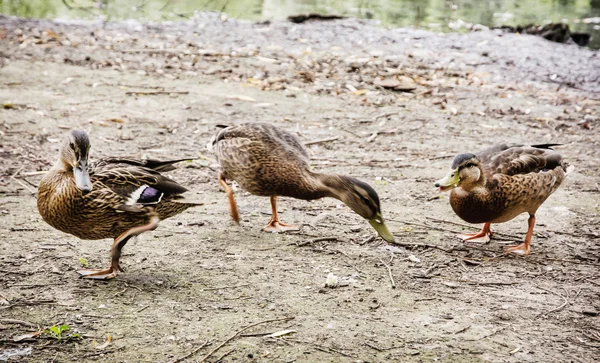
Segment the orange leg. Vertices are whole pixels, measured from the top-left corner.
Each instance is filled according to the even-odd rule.
[[[300,229],[296,226],[288,225],[279,221],[278,217],[277,208],[276,204],[277,196],[271,196],[270,199],[272,207],[272,214],[271,219],[268,224],[268,225],[263,228],[264,231],[271,232],[275,232],[296,231]]]
[[[230,208],[230,213],[235,222],[239,224],[240,219],[232,188],[228,185],[224,176],[223,173],[219,173],[218,179],[220,184],[222,185],[226,193],[229,202]]]
[[[465,242],[467,242],[488,243],[492,234],[490,226],[491,226],[491,223],[485,223],[481,231],[477,233],[467,234],[460,234],[456,236],[461,239]]]
[[[513,246],[507,246],[505,249],[506,252],[522,255],[528,255],[530,251],[530,244],[532,237],[535,224],[535,215],[530,215],[528,222],[528,230],[524,242],[521,244]]]
[[[118,272],[122,270],[119,264],[122,249],[128,241],[129,239],[146,231],[153,230],[158,227],[159,219],[157,216],[153,216],[148,224],[141,226],[132,228],[123,233],[114,240],[111,251],[111,263],[109,268],[101,270],[99,269],[86,269],[78,270],[78,272],[83,278],[92,279],[98,279],[105,280],[114,278],[117,276]]]

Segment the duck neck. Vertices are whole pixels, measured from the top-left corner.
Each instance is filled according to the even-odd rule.
[[[315,195],[319,195],[315,199],[319,198],[328,197],[334,198],[343,201],[344,192],[350,188],[350,184],[348,180],[343,176],[335,174],[331,174],[311,172],[311,178],[315,187],[314,190]]]

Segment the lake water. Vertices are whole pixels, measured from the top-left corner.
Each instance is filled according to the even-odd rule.
[[[100,1],[84,0],[0,0],[0,13],[27,17],[50,18],[75,18],[116,20],[135,19],[142,21],[185,20],[199,10],[208,10],[224,12],[231,18],[254,20],[280,20],[299,13],[314,12],[380,20],[383,25],[398,27],[413,26],[438,31],[465,31],[464,24],[481,24],[487,26],[541,24],[550,21],[568,23],[572,31],[592,32],[592,48],[596,49],[600,48],[600,0],[454,0],[269,0],[104,0]]]

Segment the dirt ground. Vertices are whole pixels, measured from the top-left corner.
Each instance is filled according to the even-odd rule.
[[[595,52],[534,37],[490,32],[442,35],[410,29],[385,29],[355,19],[302,24],[223,21],[212,14],[200,14],[188,22],[141,25],[136,23],[69,23],[0,17],[0,234],[0,360],[43,362],[97,361],[116,362],[196,361],[357,362],[401,361],[406,362],[591,362],[600,360],[600,263],[599,224],[600,56]],[[190,198],[206,204],[161,223],[158,229],[128,243],[121,261],[126,271],[107,283],[80,279],[75,271],[83,264],[105,268],[111,241],[83,241],[52,229],[36,212],[35,186],[56,159],[60,138],[74,126],[86,130],[92,139],[91,159],[112,155],[163,158],[199,157],[169,174],[190,189]],[[268,234],[261,231],[271,212],[268,200],[236,190],[242,221],[238,227],[230,220],[226,198],[216,180],[217,162],[204,148],[218,124],[233,124],[248,121],[270,122],[297,133],[309,145],[315,170],[355,176],[373,185],[381,197],[383,213],[400,246],[382,242],[366,222],[337,200],[302,201],[280,198],[282,220],[303,225],[300,233]],[[558,149],[576,170],[538,212],[531,255],[523,258],[503,254],[503,246],[524,238],[527,216],[493,227],[497,234],[488,246],[462,244],[453,234],[481,227],[465,225],[450,209],[447,195],[440,195],[432,184],[447,172],[452,157],[459,152],[476,152],[498,142],[563,143]],[[46,333],[27,338],[22,335],[63,324],[71,327],[59,340]],[[412,92],[389,91],[376,85],[378,77],[408,85]],[[341,287],[323,287],[329,273],[339,276]],[[267,335],[289,329],[295,332],[280,337]]]

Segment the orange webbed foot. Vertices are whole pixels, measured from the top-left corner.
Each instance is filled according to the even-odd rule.
[[[505,252],[520,255],[527,255],[530,253],[530,249],[529,244],[525,243],[523,243],[518,245],[510,246],[505,247]]]
[[[290,225],[277,221],[271,221],[268,225],[263,228],[264,231],[273,233],[277,233],[289,231],[298,231],[299,227],[298,226]]]

